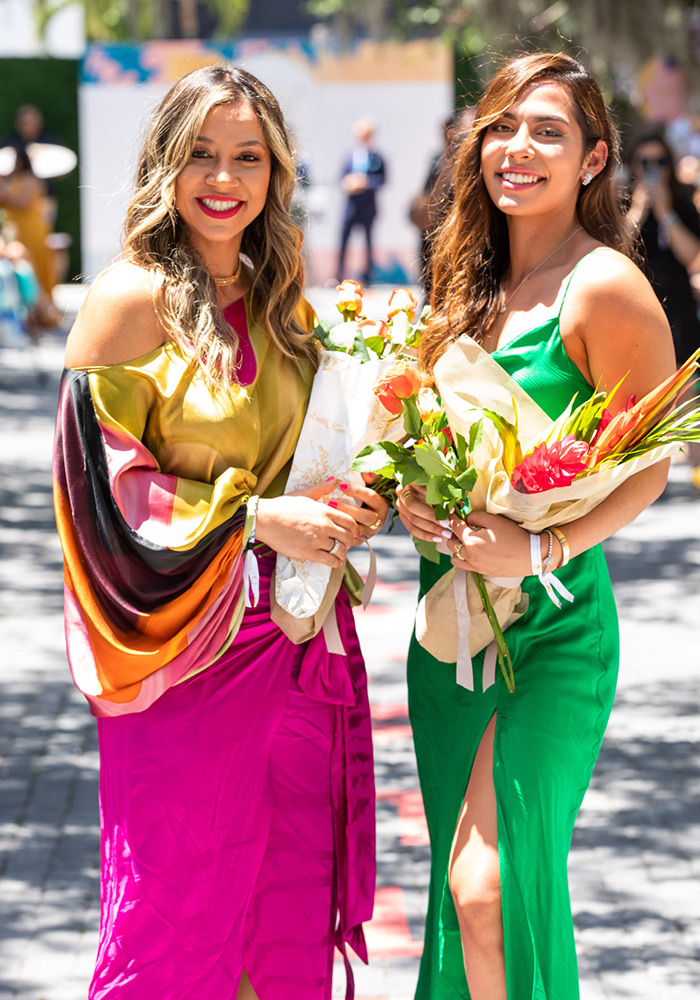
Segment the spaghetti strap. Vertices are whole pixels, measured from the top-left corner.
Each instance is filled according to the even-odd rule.
[[[601,249],[611,249],[603,245],[595,248],[584,255],[576,264],[569,275],[565,285],[563,294],[561,298],[557,315],[557,318],[560,319],[564,303],[572,280],[580,264],[590,255]]]

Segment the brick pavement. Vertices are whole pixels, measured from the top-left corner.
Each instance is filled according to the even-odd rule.
[[[581,966],[583,1000],[696,1000],[700,990],[700,701],[696,674],[700,661],[700,499],[687,483],[686,469],[677,466],[663,499],[606,545],[622,620],[623,660],[619,692],[601,757],[575,832],[570,864],[572,896]],[[0,409],[3,437],[0,472],[0,873],[0,1000],[83,1000],[95,949],[98,914],[97,761],[93,721],[68,679],[62,645],[60,552],[53,533],[49,476],[51,432],[60,354],[59,338],[50,338],[36,363],[49,377],[39,386],[28,356],[13,351],[0,353]],[[377,916],[368,930],[371,967],[355,963],[359,1000],[404,1000],[412,996],[420,947],[429,858],[406,712],[404,654],[415,594],[415,563],[409,539],[399,533],[377,539],[381,578],[371,610],[357,615],[371,679],[378,793],[379,874]],[[333,995],[343,995],[341,974]]]

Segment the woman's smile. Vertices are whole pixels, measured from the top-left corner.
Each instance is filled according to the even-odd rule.
[[[196,197],[195,199],[204,213],[209,216],[215,218],[229,219],[236,215],[241,208],[243,204],[242,200],[221,197],[209,195],[205,197]]]

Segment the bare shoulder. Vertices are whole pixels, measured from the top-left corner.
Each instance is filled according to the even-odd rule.
[[[666,323],[662,308],[648,280],[636,263],[622,253],[607,247],[599,247],[594,253],[590,253],[580,261],[573,278],[565,306],[569,315],[585,321],[595,320],[597,325],[615,323],[627,317],[637,320],[643,316],[650,323]]]
[[[65,361],[67,367],[74,368],[115,365],[137,358],[158,348],[167,338],[156,314],[153,302],[153,282],[147,270],[133,263],[120,261],[100,273],[91,287],[67,339]]]
[[[608,388],[624,376],[634,392],[646,392],[668,375],[675,367],[673,344],[669,325],[661,305],[648,280],[639,267],[625,255],[607,247],[601,247],[581,261],[575,272],[561,315],[562,337],[569,336],[574,345],[578,342],[585,357],[587,372],[593,384],[600,383]]]

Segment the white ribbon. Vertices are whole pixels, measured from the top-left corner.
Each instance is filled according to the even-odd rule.
[[[563,606],[556,593],[572,604],[575,598],[570,592],[553,573],[544,573],[541,554],[540,535],[533,532],[530,536],[530,552],[532,573],[537,576],[550,599],[559,610]]]
[[[334,601],[322,626],[327,651],[332,654],[347,655],[340,635],[335,605]],[[368,541],[366,541],[369,552],[369,566],[367,576],[364,582],[360,597],[363,608],[367,608],[371,599],[377,576],[377,563],[376,556]]]
[[[337,654],[345,656],[346,652],[340,634],[337,618],[335,601],[331,607],[322,627],[327,650],[331,654]]]
[[[243,583],[245,602],[245,607],[257,607],[259,600],[259,569],[256,555],[252,547],[246,549],[244,560],[243,577]]]
[[[473,667],[470,654],[469,635],[471,624],[471,618],[467,598],[467,571],[455,569],[453,581],[454,594],[457,616],[457,646],[456,679],[457,684],[469,690],[474,691]]]
[[[456,683],[468,690],[474,691],[473,668],[470,651],[469,636],[471,620],[467,597],[467,571],[455,569],[453,585],[457,617],[457,646]],[[482,673],[482,692],[495,683],[495,667],[497,660],[497,644],[495,640],[486,647]],[[523,578],[500,578],[488,577],[488,581],[505,588],[514,588],[520,586]]]

